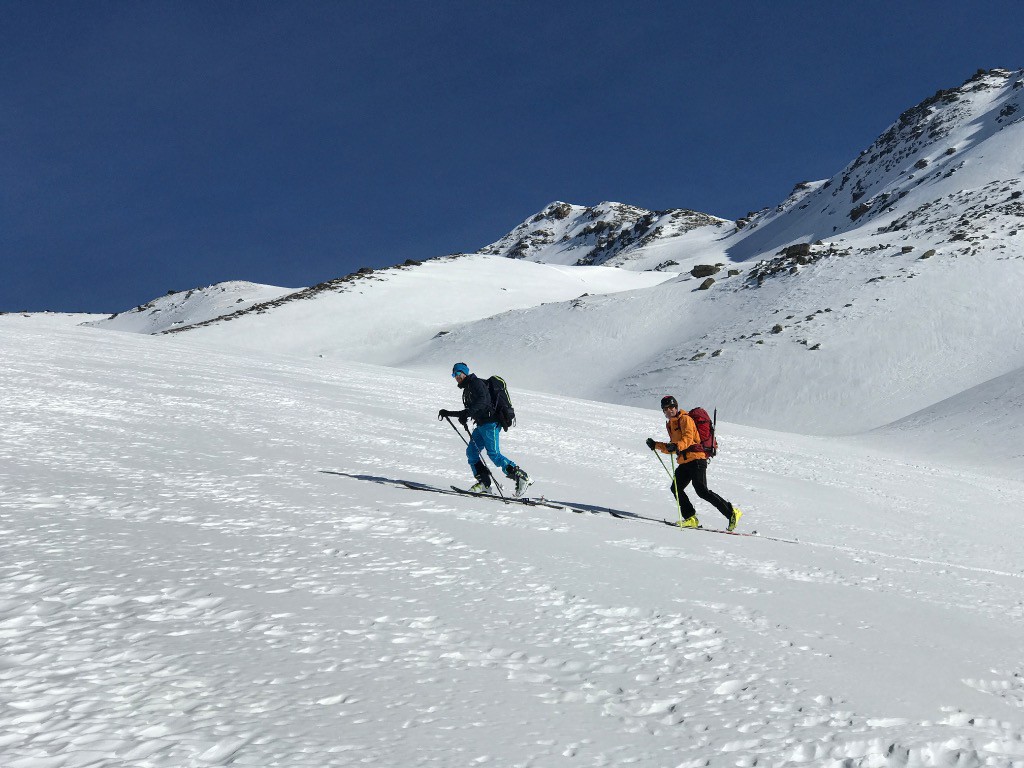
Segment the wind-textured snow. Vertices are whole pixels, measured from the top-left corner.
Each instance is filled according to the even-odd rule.
[[[6,768],[94,766],[613,766],[1024,766],[1023,541],[1015,534],[1024,488],[1013,474],[978,474],[927,451],[890,457],[852,440],[793,436],[719,423],[722,454],[710,466],[710,485],[744,510],[739,530],[761,532],[761,538],[679,531],[660,522],[672,516],[665,472],[642,441],[664,430],[659,412],[515,390],[519,424],[504,437],[504,449],[534,476],[536,493],[583,508],[581,513],[411,491],[389,481],[410,480],[442,486],[469,481],[461,442],[435,411],[459,402],[452,379],[352,363],[218,350],[184,336],[116,334],[14,315],[0,318],[0,393],[4,434],[0,449],[0,762]],[[705,526],[724,526],[716,511],[697,502]]]

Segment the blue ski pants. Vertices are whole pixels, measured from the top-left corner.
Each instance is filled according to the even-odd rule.
[[[476,426],[471,435],[466,453],[470,467],[475,472],[476,465],[480,460],[481,454],[485,451],[493,463],[502,470],[515,463],[500,453],[499,438],[502,429],[499,424],[492,422]]]

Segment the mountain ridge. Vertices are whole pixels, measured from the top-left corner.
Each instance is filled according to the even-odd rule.
[[[1024,367],[1024,316],[1020,311],[1024,170],[1024,71],[992,70],[975,74],[958,88],[943,90],[902,113],[877,139],[829,179],[798,183],[783,202],[734,222],[685,209],[656,212],[620,203],[581,206],[555,201],[476,255],[455,255],[330,281],[233,314],[229,330],[222,318],[177,330],[229,345],[269,345],[277,352],[345,358],[431,370],[447,369],[455,358],[497,371],[529,389],[641,405],[667,391],[685,392],[685,399],[719,406],[735,423],[815,434],[855,433],[884,426]],[[558,270],[599,262],[624,274],[661,274],[647,286],[631,285],[612,296],[539,294],[508,301],[506,294],[538,278],[537,267]],[[402,274],[408,285],[434,292],[428,321],[408,311],[421,300],[399,289],[391,276]],[[446,316],[436,302],[472,303],[474,312]],[[351,335],[361,327],[388,352]],[[451,269],[454,288],[442,288]]]

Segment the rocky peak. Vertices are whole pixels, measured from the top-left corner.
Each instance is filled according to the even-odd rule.
[[[792,242],[833,238],[863,227],[890,228],[897,219],[903,229],[927,222],[926,233],[937,242],[948,234],[948,226],[934,217],[951,207],[941,202],[957,197],[958,205],[972,205],[983,210],[996,203],[990,185],[998,191],[1017,182],[1006,174],[1005,162],[998,159],[1013,151],[1024,117],[1024,71],[980,70],[958,87],[940,90],[905,112],[853,161],[828,181],[798,186],[783,204],[742,218],[729,251],[736,260],[756,257]],[[916,211],[929,212],[928,217],[911,215]],[[960,200],[964,193],[972,200]],[[991,150],[981,147],[990,142]]]
[[[482,254],[574,265],[601,265],[629,250],[642,247],[664,237],[674,237],[698,227],[728,223],[716,217],[685,209],[653,211],[621,203],[606,201],[593,206],[578,206],[555,200],[500,240],[480,250]]]

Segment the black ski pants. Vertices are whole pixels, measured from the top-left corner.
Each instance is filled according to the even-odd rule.
[[[677,488],[679,497],[679,507],[684,519],[688,519],[696,514],[696,510],[684,491],[686,487],[692,483],[693,489],[698,497],[711,504],[724,516],[728,519],[732,512],[732,505],[717,494],[708,488],[706,476],[708,462],[704,458],[677,465],[675,472],[676,483],[668,487],[674,498]]]

